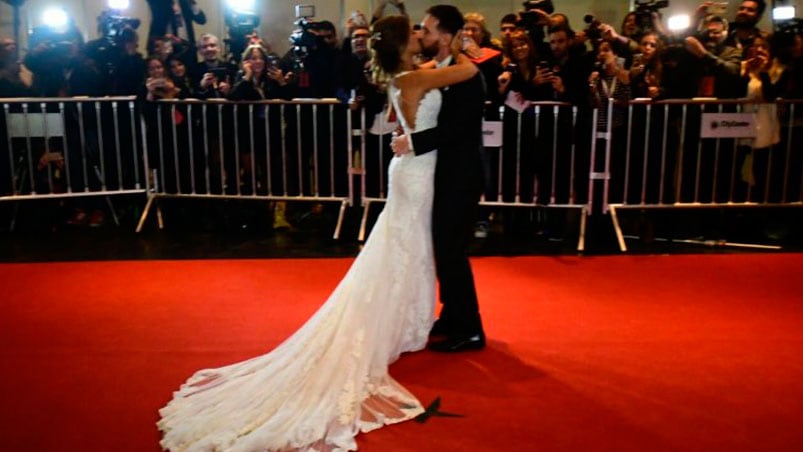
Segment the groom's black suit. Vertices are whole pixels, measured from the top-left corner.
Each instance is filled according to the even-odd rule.
[[[440,285],[440,300],[443,305],[439,319],[440,329],[453,337],[465,337],[483,334],[472,270],[468,259],[467,250],[477,216],[477,209],[483,186],[481,162],[482,136],[482,125],[485,95],[482,75],[478,72],[474,77],[466,81],[442,89],[442,104],[437,127],[413,134],[411,139],[416,156],[437,149],[438,153],[436,168],[433,213],[433,236],[437,275]]]

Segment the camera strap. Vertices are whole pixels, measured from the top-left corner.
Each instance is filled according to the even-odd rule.
[[[610,84],[610,86],[602,77],[598,78],[602,89],[602,91],[606,98],[612,98],[615,92],[617,81],[617,77],[614,75]]]

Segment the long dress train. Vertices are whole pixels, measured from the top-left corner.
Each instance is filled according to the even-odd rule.
[[[388,366],[404,352],[419,350],[424,347],[434,318],[435,300],[435,276],[431,234],[431,216],[436,151],[417,157],[409,155],[393,158],[389,167],[389,187],[387,201],[364,247],[345,276],[321,308],[293,335],[269,353],[238,363],[219,368],[198,371],[175,392],[169,404],[160,410],[161,419],[157,425],[163,433],[161,447],[174,451],[335,451],[356,450],[355,434],[413,418],[423,411],[421,402],[388,374]],[[416,131],[435,127],[440,106],[440,92],[432,89],[422,100],[416,115]],[[391,84],[391,99],[398,105],[399,91]]]

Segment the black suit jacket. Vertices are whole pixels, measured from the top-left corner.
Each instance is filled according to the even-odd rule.
[[[482,128],[485,95],[482,75],[479,71],[475,76],[468,80],[442,89],[442,104],[437,127],[412,134],[411,138],[415,154],[420,155],[438,149],[438,160],[436,166],[435,185],[436,193],[446,191],[469,192],[471,196],[480,194],[483,185],[481,168]]]

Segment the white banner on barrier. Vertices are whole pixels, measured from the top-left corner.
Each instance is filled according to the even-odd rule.
[[[701,138],[750,138],[756,136],[755,114],[751,113],[703,113],[701,121]]]
[[[36,137],[56,137],[64,135],[62,120],[61,114],[57,113],[10,113],[8,116],[8,126],[9,134],[13,137],[23,137],[27,136]]]
[[[483,135],[483,143],[484,147],[502,147],[502,121],[483,121],[482,129]]]

